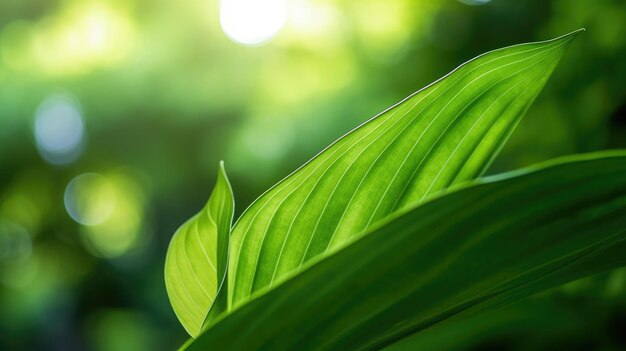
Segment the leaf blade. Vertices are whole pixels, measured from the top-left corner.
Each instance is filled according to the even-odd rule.
[[[186,222],[178,229],[172,238],[167,252],[164,272],[166,287],[171,304],[179,320],[187,332],[194,337],[200,334],[202,328],[211,310],[211,316],[217,316],[227,308],[225,304],[229,238],[234,209],[233,194],[222,161],[219,167],[216,183],[207,203],[201,211]]]
[[[236,306],[244,302],[255,292],[269,288],[297,271],[310,260],[327,254],[362,233],[373,224],[398,210],[419,202],[447,187],[474,178],[485,169],[541,89],[573,34],[550,41],[513,46],[487,53],[461,66],[448,75],[362,125],[337,141],[263,195],[249,207],[235,225],[232,236],[233,254],[230,260],[229,305]]]

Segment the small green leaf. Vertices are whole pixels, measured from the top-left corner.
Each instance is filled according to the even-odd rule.
[[[490,52],[470,61],[344,136],[260,197],[244,213],[234,227],[231,242],[232,251],[229,274],[229,303],[233,306],[241,305],[255,292],[271,287],[299,270],[310,260],[324,256],[364,233],[370,226],[402,209],[424,201],[433,195],[456,184],[475,178],[485,170],[544,85],[575,33],[549,41],[518,45]]]
[[[165,282],[169,298],[175,312],[182,325],[191,336],[196,337],[200,332],[211,310],[210,316],[216,316],[225,310],[227,291],[226,275],[228,259],[229,239],[234,207],[233,193],[221,161],[215,186],[205,207],[197,214],[181,226],[174,235],[168,248],[165,265]]]
[[[626,264],[626,151],[576,156],[529,169],[489,178],[431,199],[425,203],[409,209],[378,225],[343,249],[310,265],[299,274],[241,306],[219,321],[188,346],[188,350],[376,350],[446,320],[491,309],[563,283],[603,270]]]

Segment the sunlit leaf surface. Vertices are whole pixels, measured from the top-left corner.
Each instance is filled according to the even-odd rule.
[[[194,337],[198,335],[210,310],[212,315],[217,315],[225,309],[226,286],[225,282],[228,258],[228,243],[234,208],[233,194],[222,163],[220,163],[216,184],[207,203],[201,212],[197,214],[180,227],[174,235],[168,249],[165,266],[165,281],[169,299],[178,318],[188,333]]]
[[[361,350],[378,349],[447,319],[490,309],[562,283],[626,263],[624,252],[626,238],[626,151],[572,157],[529,169],[489,178],[434,198],[421,205],[406,210],[372,230],[343,249],[309,266],[299,274],[237,309],[216,324],[188,346],[189,350]]]
[[[233,229],[229,273],[229,303],[235,307],[248,300],[252,293],[270,287],[299,269],[313,258],[321,257],[364,233],[366,229],[394,212],[424,201],[430,196],[457,183],[472,179],[481,174],[489,164],[545,83],[574,33],[549,41],[512,46],[485,54],[459,67],[451,73],[374,118],[340,139],[263,195],[246,210]]]

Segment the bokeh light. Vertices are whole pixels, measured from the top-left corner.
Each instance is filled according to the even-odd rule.
[[[105,175],[93,173],[84,173],[72,179],[66,188],[64,199],[66,209],[71,218],[84,226],[81,231],[81,239],[86,248],[94,255],[109,258],[119,257],[132,249],[140,247],[146,243],[146,234],[142,227],[143,221],[144,194],[142,189],[132,177],[123,173],[116,172]]]
[[[109,65],[117,62],[124,57],[130,50],[135,37],[133,27],[124,14],[121,7],[114,7],[103,2],[94,1],[76,3],[54,18],[40,23],[40,27],[34,42],[35,54],[41,67],[48,72],[57,74],[78,73],[95,67]]]
[[[114,185],[106,178],[96,173],[84,173],[72,179],[66,188],[64,198],[65,207],[70,217],[80,224],[87,225],[97,225],[102,223],[110,217],[116,205],[116,197]]]
[[[281,30],[285,23],[287,18],[287,5],[286,0],[221,0],[220,21],[223,31],[229,38],[238,43],[246,45],[255,45],[260,44],[272,38]]]
[[[4,62],[10,67],[17,70],[40,71],[54,75],[79,74],[97,67],[107,66],[117,63],[129,53],[135,40],[135,29],[127,17],[125,6],[120,3],[115,6],[113,2],[90,1],[88,2],[71,2],[55,15],[45,17],[38,21],[17,20],[10,23],[4,28],[1,34],[0,54]]]
[[[75,99],[66,94],[50,96],[40,104],[35,114],[34,127],[34,134],[38,149],[42,157],[52,164],[67,164],[79,157],[83,147],[83,141],[85,132],[83,119],[80,108]]]

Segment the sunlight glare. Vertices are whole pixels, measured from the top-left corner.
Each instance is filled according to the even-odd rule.
[[[257,45],[269,40],[277,34],[285,24],[287,16],[287,6],[285,0],[221,0],[220,19],[221,26],[224,32],[229,38],[238,43],[245,45]]]

